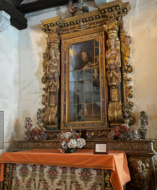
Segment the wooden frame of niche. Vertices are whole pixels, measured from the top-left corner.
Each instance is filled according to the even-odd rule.
[[[53,118],[52,123],[50,122],[45,123],[46,125],[48,135],[50,139],[56,139],[58,131],[49,131],[55,129],[59,129],[69,130],[71,126],[72,128],[85,130],[85,135],[87,139],[98,138],[106,139],[108,134],[111,129],[110,128],[123,123],[122,114],[122,103],[128,103],[133,110],[133,103],[129,99],[133,97],[132,90],[132,86],[128,85],[132,78],[127,78],[127,74],[132,72],[133,70],[132,66],[129,63],[130,53],[130,49],[131,37],[126,35],[125,31],[124,31],[122,18],[127,14],[130,9],[130,2],[123,3],[119,0],[108,3],[102,4],[97,6],[98,10],[64,19],[60,17],[51,18],[46,20],[41,21],[42,23],[40,27],[44,32],[48,34],[47,43],[46,53],[49,54],[50,48],[55,50],[56,54],[57,61],[59,65],[58,68],[60,69],[60,62],[62,58],[61,69],[62,75],[61,78],[61,110],[59,110],[59,101],[53,105],[58,106],[57,111],[57,117],[61,115],[60,119],[60,123],[54,124],[56,113],[49,111],[47,102],[48,98],[46,93],[43,95],[44,113],[48,115],[48,118]],[[106,83],[108,87],[108,98],[105,99],[106,103],[106,116],[104,113],[104,123],[101,122],[99,126],[95,127],[98,124],[94,123],[85,125],[80,127],[78,123],[72,125],[68,123],[66,110],[68,105],[65,98],[67,93],[62,90],[66,87],[64,78],[67,77],[67,73],[62,73],[67,64],[64,59],[65,54],[64,49],[64,45],[65,41],[71,40],[75,38],[78,40],[79,36],[86,37],[97,33],[104,33],[107,39],[103,45],[103,48],[107,50],[103,55],[110,50],[109,44],[108,42],[114,40],[115,48],[119,54],[119,60],[118,71],[117,73],[116,68],[112,67],[111,69],[106,68],[106,77],[107,75]],[[130,120],[130,125],[134,124],[135,120],[133,113],[131,113]],[[60,60],[60,53],[62,55]],[[51,98],[55,101],[57,99]],[[60,40],[62,45],[60,46]],[[106,67],[108,64],[106,62]],[[60,70],[59,71],[60,76]]]

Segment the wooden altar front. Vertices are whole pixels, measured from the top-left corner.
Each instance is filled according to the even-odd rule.
[[[136,140],[126,141],[112,140],[108,140],[104,138],[103,139],[91,138],[92,139],[87,139],[86,149],[93,149],[93,145],[95,141],[99,141],[98,140],[103,142],[108,143],[109,150],[122,151],[126,153],[131,176],[131,181],[126,184],[125,190],[156,190],[155,174],[155,170],[153,157],[156,153],[154,149],[154,144],[155,140]],[[59,145],[59,141],[54,139],[55,140],[51,140],[40,142],[26,142],[24,141],[16,142],[16,146],[15,151],[18,151],[28,149],[52,149],[57,149]]]
[[[130,181],[130,176],[126,156],[124,152],[116,151],[111,151],[106,155],[99,155],[93,154],[93,150],[83,149],[85,150],[79,150],[75,153],[71,154],[66,154],[60,153],[59,149],[52,149],[48,150],[42,149],[33,149],[24,151],[8,153],[4,153],[0,159],[1,174],[0,178],[1,182],[3,180],[2,176],[3,170],[3,163],[11,165],[9,171],[10,169],[10,175],[13,171],[13,174],[9,176],[13,178],[10,182],[11,190],[17,189],[27,189],[28,187],[33,190],[45,188],[50,189],[75,190],[88,189],[101,189],[105,190],[106,188],[117,190],[123,190],[123,186],[126,182]],[[5,185],[4,189],[7,188],[5,183],[3,184]],[[41,173],[43,174],[41,179]],[[112,185],[111,188],[110,181]],[[12,163],[16,163],[12,165]],[[111,176],[108,175],[111,174]]]

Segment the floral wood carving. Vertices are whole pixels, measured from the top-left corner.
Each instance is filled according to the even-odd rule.
[[[107,40],[108,49],[106,53],[106,60],[107,66],[106,64],[108,83],[111,95],[109,104],[108,113],[108,118],[109,120],[112,124],[117,123],[121,123],[122,121],[122,106],[121,101],[118,100],[118,96],[120,89],[119,87],[121,82],[121,73],[120,69],[121,65],[120,50],[120,42],[118,36],[118,32],[119,30],[117,21],[116,21],[113,16],[113,19],[109,20],[106,25],[104,25],[105,30],[108,36],[108,42]]]

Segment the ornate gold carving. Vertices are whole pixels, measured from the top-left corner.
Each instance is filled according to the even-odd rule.
[[[116,89],[112,89],[112,101],[118,101],[118,90]]]
[[[103,4],[97,6],[98,10],[64,19],[57,17],[49,19],[42,21],[42,25],[40,25],[43,31],[47,33],[55,36],[56,30],[59,31],[61,38],[65,40],[71,38],[80,36],[84,37],[85,35],[94,33],[95,32],[101,32],[105,30],[108,35],[108,49],[106,53],[107,61],[106,59],[107,75],[110,94],[108,116],[110,122],[120,124],[122,121],[122,115],[120,110],[121,104],[121,81],[123,77],[123,82],[124,103],[128,103],[129,99],[133,97],[132,88],[128,83],[132,80],[126,76],[134,70],[128,61],[130,56],[130,49],[131,38],[124,33],[122,17],[127,14],[130,9],[130,2],[122,3],[122,0],[118,0],[113,2]],[[56,111],[59,107],[55,107],[53,103],[49,105],[54,106],[54,109],[49,108],[49,113],[51,113],[51,117],[47,117],[46,122],[50,124],[50,123],[54,123],[51,126],[55,124],[54,118],[56,118]],[[52,103],[56,97],[51,93],[51,97],[49,98],[50,94],[46,93],[43,96],[43,104],[47,105],[46,99],[50,99]],[[64,115],[61,120],[61,125],[67,127],[67,115]],[[45,59],[45,62],[43,62],[43,67],[45,71],[49,61]],[[66,77],[63,85],[67,85],[67,74],[65,74]],[[74,129],[81,126],[78,124],[74,124]],[[134,117],[132,114],[132,118],[131,122],[134,123]],[[49,53],[49,49],[45,52],[45,56]],[[122,73],[120,68],[122,65],[123,76],[121,78]],[[63,104],[67,105],[67,102],[63,102],[63,98],[61,101]],[[119,41],[118,34],[120,28],[120,39]],[[67,45],[63,44],[64,51]],[[48,79],[43,77],[43,81]],[[69,108],[66,106],[66,111]],[[93,124],[92,127],[97,125]],[[121,44],[119,43],[121,39]],[[59,83],[55,87],[56,88]]]
[[[12,176],[11,177],[12,173],[12,164],[7,163],[9,164],[4,164],[4,177],[3,186],[3,190],[9,190],[11,188],[11,184]]]
[[[87,131],[86,134],[87,139],[100,138],[107,139],[108,135],[110,131],[109,130],[107,131]]]
[[[117,101],[113,102],[111,102],[109,103],[108,114],[108,118],[110,122],[115,123],[122,122],[122,103]]]
[[[105,189],[108,190],[113,190],[110,180],[111,176],[111,170],[105,170],[103,171],[104,173],[105,185]]]
[[[111,20],[112,18],[111,17],[116,17],[117,21],[118,19],[118,24],[121,24],[122,20],[121,20],[124,15],[127,14],[130,9],[130,4],[129,2],[125,3],[122,3],[122,1],[118,1],[120,0],[112,2],[111,2],[100,5],[97,6],[99,10],[94,11],[83,14],[82,14],[67,18],[63,20],[62,20],[61,16],[48,19],[41,21],[43,23],[39,26],[44,32],[49,33],[51,29],[51,32],[53,32],[56,30],[50,28],[57,26],[60,28],[61,34],[76,32],[78,31],[80,22],[87,23],[88,27],[84,29],[91,28],[89,29],[101,26],[104,24],[105,24],[104,21],[106,22],[107,17],[109,17]],[[71,6],[69,6],[71,14],[72,13],[73,13],[77,10],[71,9]],[[102,21],[103,23],[103,24],[101,23]]]
[[[45,93],[45,94],[42,95],[43,99],[42,102],[44,106],[45,104],[44,113],[44,118],[43,118],[46,125],[46,127],[51,128],[57,127],[58,123],[58,99],[59,93],[58,95],[59,89],[59,85],[60,65],[60,53],[59,49],[60,41],[60,36],[56,33],[55,35],[49,34],[48,38],[47,39],[47,46],[46,51],[43,55],[43,69],[44,75],[42,78],[42,82],[46,85],[44,89]]]
[[[108,38],[107,44],[108,46],[108,51],[107,49],[106,54],[107,66],[106,64],[107,72],[108,84],[110,87],[111,95],[108,110],[108,115],[109,121],[113,123],[117,123],[122,122],[122,106],[121,102],[118,101],[118,87],[121,81],[121,73],[120,69],[121,65],[120,52],[120,43],[119,39],[117,35],[119,28],[118,30],[117,20],[116,22],[114,15],[112,20],[112,18],[111,18],[104,27],[106,32],[107,32]]]
[[[124,78],[123,83],[123,85],[126,90],[124,92],[125,103],[129,101],[130,100],[128,99],[133,97],[132,88],[133,87],[129,85],[129,82],[133,80],[132,79],[127,77],[127,74],[132,72],[133,71],[133,67],[129,64],[130,53],[131,49],[130,45],[131,41],[131,37],[126,35],[126,33],[124,31],[123,26],[121,29],[121,44],[122,60],[123,77]]]
[[[150,177],[149,163],[149,159],[145,157],[130,157],[129,160],[129,164],[131,168],[130,172],[131,174],[131,180],[132,178],[131,183],[132,187],[137,190],[147,190],[149,189]]]
[[[106,57],[107,63],[106,67],[107,69],[107,73],[108,83],[111,88],[117,88],[119,83],[121,82],[121,73],[119,67],[121,67],[120,50],[120,44],[119,39],[117,35],[118,31],[117,21],[114,21],[110,22],[106,25],[104,25],[105,31],[107,32],[108,36],[108,42],[107,40],[108,50],[106,52]]]
[[[107,142],[108,144],[109,150],[122,150],[126,152],[127,151],[137,151],[137,154],[139,150],[142,154],[142,151],[146,153],[146,151],[148,155],[150,153],[154,155],[156,154],[156,153],[153,146],[154,141],[152,140],[147,140],[149,141],[144,140],[126,141],[117,141],[113,140],[111,141],[102,139],[103,142]],[[32,142],[20,141],[16,142],[16,148],[19,149],[29,149],[36,148],[40,149],[41,148],[50,149],[57,148],[60,146],[60,142],[56,140],[53,141],[51,140],[49,141],[36,142]],[[87,143],[85,147],[85,148],[89,149],[93,149],[94,138],[91,139],[86,141]],[[96,140],[97,142],[97,139]]]
[[[103,43],[104,41],[104,32],[98,32],[100,33],[96,33],[77,37],[76,38],[64,39],[62,41],[63,46],[62,47],[64,51],[62,52],[65,56],[63,57],[62,55],[62,68],[61,83],[62,87],[61,100],[61,128],[67,129],[72,127],[74,129],[83,129],[99,127],[99,131],[100,130],[105,127],[107,127],[107,116],[106,112],[105,101],[103,100],[104,96],[103,92],[102,90],[100,91],[101,101],[101,120],[97,121],[93,121],[73,122],[69,122],[69,91],[68,87],[69,83],[69,74],[67,73],[69,69],[69,65],[67,64],[69,61],[69,47],[72,43],[73,44],[89,40],[97,39],[99,42],[99,48],[103,50],[104,49]],[[103,89],[104,89],[105,85],[106,81],[105,83],[104,63],[104,59],[101,59],[101,57],[104,58],[104,51],[102,51],[101,56],[99,56],[99,73],[101,77],[100,84],[100,89]],[[103,107],[104,105],[104,110],[102,109]],[[82,33],[82,32],[83,31],[79,32]],[[66,106],[66,110],[65,108]]]

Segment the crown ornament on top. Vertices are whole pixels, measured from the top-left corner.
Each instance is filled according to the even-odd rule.
[[[89,12],[89,10],[88,6],[85,5],[86,0],[78,0],[77,3],[77,7],[74,7],[72,6],[73,2],[74,1],[70,0],[69,3],[68,10],[70,14],[71,12],[72,16],[74,16],[79,15],[85,13],[85,12]]]

